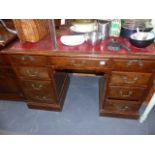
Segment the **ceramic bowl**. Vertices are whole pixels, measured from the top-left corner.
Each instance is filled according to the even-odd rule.
[[[154,42],[155,36],[155,34],[152,32],[135,32],[137,33],[133,33],[130,37],[129,39],[130,43],[136,47],[140,48],[144,48],[150,45]]]

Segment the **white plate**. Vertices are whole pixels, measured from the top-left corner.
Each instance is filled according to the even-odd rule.
[[[60,40],[64,45],[73,46],[79,45],[85,42],[85,38],[84,35],[64,35],[66,36],[61,36]]]
[[[78,27],[73,25],[73,26],[70,27],[70,30],[74,32],[81,33],[87,33],[97,30],[97,26],[94,26],[92,27],[93,26],[89,27],[91,26],[85,27],[87,26],[83,27],[85,26],[80,26]]]

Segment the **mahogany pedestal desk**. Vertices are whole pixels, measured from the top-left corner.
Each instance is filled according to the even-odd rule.
[[[130,45],[130,44],[126,39],[119,38],[118,41],[127,45],[132,51],[127,51],[123,49],[116,52],[108,50],[106,45],[112,38],[107,39],[99,44],[92,46],[87,43],[77,46],[71,47],[63,45],[60,41],[60,37],[57,38],[58,44],[58,49],[53,49],[50,36],[47,37],[36,43],[20,43],[19,40],[14,41],[11,45],[0,51],[0,99],[25,101],[29,108],[61,111],[62,109],[69,83],[69,78],[68,74],[70,71],[75,72],[90,73],[102,75],[99,81],[99,112],[101,116],[108,116],[137,119],[139,116],[138,112],[153,83],[155,67],[155,46],[152,45],[144,49],[138,49]]]

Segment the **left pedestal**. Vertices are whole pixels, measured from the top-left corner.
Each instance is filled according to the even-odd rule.
[[[47,62],[47,58],[45,56],[31,55],[18,55],[14,54],[16,55],[8,55],[15,73],[18,79],[20,87],[23,93],[29,108],[56,111],[61,111],[63,106],[64,101],[67,91],[69,83],[69,77],[67,73],[57,71],[53,70],[52,66],[49,66]]]

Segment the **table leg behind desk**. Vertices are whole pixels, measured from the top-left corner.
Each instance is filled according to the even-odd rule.
[[[140,123],[143,123],[147,118],[149,114],[155,105],[155,93],[154,93],[149,103],[144,112],[141,116],[139,120]]]

